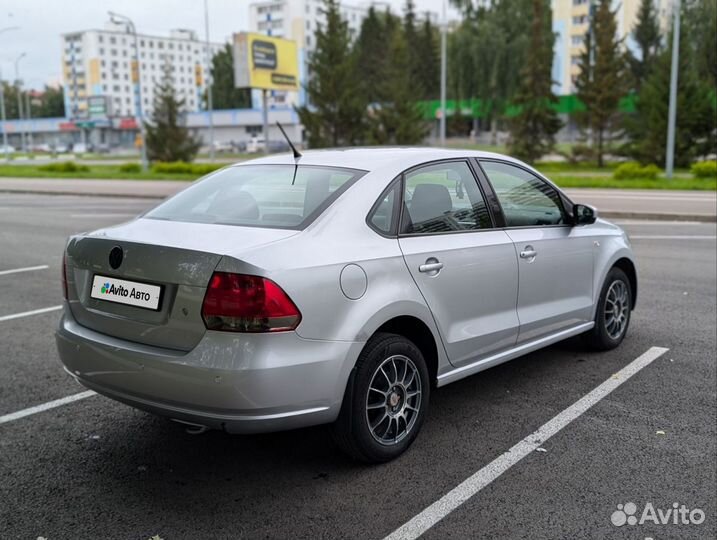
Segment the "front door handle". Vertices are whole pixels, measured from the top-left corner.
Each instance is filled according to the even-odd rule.
[[[523,251],[520,252],[520,256],[521,258],[530,260],[534,259],[537,255],[537,251],[531,246],[526,246]]]
[[[436,258],[430,258],[426,260],[426,263],[419,266],[419,272],[426,273],[430,275],[434,275],[438,274],[444,265],[441,261],[440,263]]]

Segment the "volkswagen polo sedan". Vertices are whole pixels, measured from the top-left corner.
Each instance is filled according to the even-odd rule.
[[[68,241],[63,267],[65,306],[56,338],[60,357],[68,373],[85,386],[117,401],[197,427],[251,434],[328,423],[340,447],[357,459],[376,463],[397,457],[415,440],[426,417],[432,390],[569,337],[582,335],[587,346],[604,350],[619,346],[627,331],[638,288],[634,258],[627,235],[617,226],[597,217],[595,208],[574,203],[542,174],[513,158],[491,153],[452,150],[391,148],[311,151],[297,158],[290,155],[266,157],[218,170],[131,222],[75,236]]]

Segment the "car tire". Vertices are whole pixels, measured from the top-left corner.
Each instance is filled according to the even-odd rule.
[[[627,275],[619,268],[613,267],[608,273],[602,287],[595,315],[595,326],[583,336],[587,346],[592,349],[602,351],[613,349],[620,345],[626,335],[629,325],[632,307],[632,289]]]
[[[387,462],[399,456],[412,444],[419,432],[428,410],[430,391],[430,378],[424,357],[414,343],[402,336],[388,333],[378,333],[369,340],[361,353],[349,379],[339,418],[331,427],[333,438],[342,450],[357,460],[369,463]]]

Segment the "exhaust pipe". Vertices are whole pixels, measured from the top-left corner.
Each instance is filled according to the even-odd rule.
[[[190,435],[200,435],[212,429],[207,426],[189,422],[175,418],[171,418],[172,421],[182,424],[186,426],[185,432]]]

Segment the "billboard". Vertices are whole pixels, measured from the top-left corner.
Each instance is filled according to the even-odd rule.
[[[233,47],[235,87],[274,90],[294,91],[299,89],[297,46],[295,41],[287,40],[259,34],[242,32],[234,35]]]

